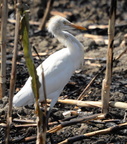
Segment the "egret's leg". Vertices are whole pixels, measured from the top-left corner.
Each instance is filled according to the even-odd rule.
[[[48,125],[48,120],[52,109],[56,103],[58,99],[57,95],[54,99],[52,99],[49,110],[47,116],[47,123]]]
[[[48,120],[52,109],[56,103],[58,99],[58,97],[56,97],[51,101],[49,110],[47,116],[47,128],[49,131]],[[51,144],[53,144],[54,143],[52,138],[51,134],[49,134],[51,142]]]

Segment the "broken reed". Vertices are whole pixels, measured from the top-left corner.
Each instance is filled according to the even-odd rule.
[[[104,113],[108,113],[109,103],[110,88],[112,76],[112,72],[113,56],[113,43],[114,39],[115,25],[116,8],[116,6],[117,0],[111,0],[110,14],[109,19],[108,35],[108,45],[107,54],[106,69],[105,77],[102,84],[102,112]]]

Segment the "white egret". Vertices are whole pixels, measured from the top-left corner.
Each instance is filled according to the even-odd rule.
[[[68,82],[70,78],[73,74],[75,70],[81,68],[79,67],[83,64],[84,54],[84,48],[82,44],[71,34],[66,31],[72,29],[76,28],[79,29],[86,30],[86,28],[79,26],[76,25],[70,22],[66,19],[62,17],[58,16],[53,16],[55,17],[51,18],[48,24],[48,31],[54,35],[62,44],[66,46],[66,48],[64,48],[54,53],[47,58],[37,69],[37,75],[38,73],[40,83],[42,84],[42,73],[42,69],[41,65],[43,65],[44,70],[45,82],[47,98],[52,100],[50,107],[51,109],[54,106],[58,99],[58,98],[64,87]],[[30,105],[34,103],[34,95],[31,86],[31,77],[29,77],[27,81],[20,91],[14,96],[13,101],[13,106],[18,107],[23,106]],[[39,101],[41,102],[44,100],[43,91],[43,86],[41,85],[40,89],[39,90],[40,97]]]

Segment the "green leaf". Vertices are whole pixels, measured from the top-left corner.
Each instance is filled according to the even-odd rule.
[[[29,43],[29,23],[28,12],[26,11],[25,10],[22,14],[21,26],[22,38],[22,43],[24,54],[24,58],[25,56],[26,63],[29,73],[32,78],[32,87],[36,102],[37,100],[38,102],[39,96],[39,86],[40,88],[38,77],[35,66],[34,67],[34,63],[33,61],[31,49]]]

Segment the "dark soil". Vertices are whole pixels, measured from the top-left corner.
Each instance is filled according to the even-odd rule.
[[[78,97],[90,81],[102,68],[106,63],[106,59],[107,45],[102,42],[97,43],[92,39],[84,37],[84,34],[87,33],[98,35],[107,36],[107,29],[101,29],[97,28],[92,30],[90,28],[87,32],[74,30],[76,31],[71,32],[83,43],[85,52],[84,55],[84,67],[82,71],[76,73],[72,76],[70,81],[65,87],[61,95],[64,100],[64,98],[73,99],[77,99]],[[108,25],[109,12],[110,8],[110,1],[106,1],[102,0],[98,1],[94,0],[79,0],[77,1],[73,0],[69,0],[61,1],[55,0],[52,10],[63,12],[70,12],[72,16],[68,16],[68,18],[71,22],[80,24],[82,26],[87,27],[93,24]],[[66,127],[53,134],[52,135],[53,143],[55,144],[72,137],[99,130],[114,126],[123,122],[124,117],[126,110],[122,109],[114,108],[109,108],[109,115],[104,119],[115,119],[112,121],[107,122],[99,121],[92,121],[88,123],[78,123],[74,125]],[[125,53],[117,62],[113,64],[113,71],[111,88],[110,95],[110,100],[115,101],[127,102],[127,63],[126,65],[127,58]],[[51,54],[59,49],[63,48],[63,45],[59,43],[56,39],[49,34],[45,28],[42,32],[37,33],[39,27],[35,25],[30,25],[30,41],[31,47],[35,47],[39,53],[43,53],[43,56],[41,56],[42,61]],[[7,45],[7,76],[6,91],[6,95],[0,102],[0,123],[6,123],[6,117],[8,105],[9,86],[11,69],[11,61],[13,53],[14,35],[14,30],[15,24],[8,22]],[[127,25],[123,25],[127,23],[127,1],[118,0],[117,7],[116,23],[116,27],[114,45],[114,58],[118,56],[124,49],[124,48],[120,46],[125,34],[127,33]],[[123,129],[114,131],[110,133],[103,135],[102,134],[90,137],[84,139],[80,139],[74,144],[105,144],[109,143],[122,144],[127,144],[127,128]],[[36,127],[24,127],[18,128],[14,126],[22,123],[13,122],[10,132],[10,140],[14,142],[11,143],[32,144],[36,143],[36,139],[29,141],[24,141],[24,137],[36,136]],[[19,43],[19,49],[17,63],[17,71],[16,92],[19,91],[26,81],[29,75],[25,64],[25,60],[23,56],[23,51]],[[86,94],[83,100],[88,100],[97,101],[101,100],[101,96],[102,80],[104,79],[105,73],[101,73],[90,87]],[[13,119],[36,120],[36,116],[34,110],[34,106],[31,107],[13,108]],[[73,110],[75,106],[57,103],[51,114],[50,121],[55,121],[64,119],[63,112]],[[30,6],[30,21],[41,21],[41,17],[43,16],[43,8],[39,7],[37,3],[33,4],[31,0],[28,5]],[[77,118],[84,116],[101,113],[101,108],[80,108],[83,114],[79,114]],[[4,144],[5,136],[5,128],[0,126],[0,143]],[[10,1],[9,6],[9,17],[10,19],[15,17],[13,5]],[[36,67],[41,63],[38,57],[34,55],[34,60]],[[47,135],[47,143],[50,144],[50,139]],[[52,15],[50,13],[49,19]],[[127,120],[125,117],[125,121]]]

